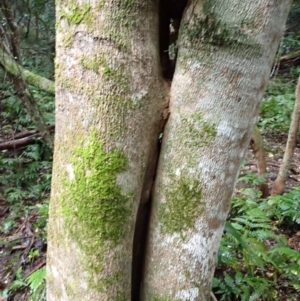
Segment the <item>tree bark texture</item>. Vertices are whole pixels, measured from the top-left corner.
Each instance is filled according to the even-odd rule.
[[[180,25],[178,59],[171,88],[170,115],[165,129],[155,186],[153,209],[149,234],[142,300],[183,300],[190,301],[209,300],[212,279],[215,267],[215,262],[224,225],[230,206],[230,201],[241,163],[250,140],[260,104],[288,12],[290,1],[265,0],[245,1],[211,0],[213,1],[190,1]]]
[[[119,0],[99,1],[56,1],[57,17],[56,88],[56,133],[49,229],[47,301],[121,300],[131,300],[131,280],[133,235],[138,207],[148,206],[156,162],[159,135],[165,122],[164,109],[167,102],[167,85],[162,79],[160,70],[158,46],[158,1],[127,1]]]
[[[160,27],[159,16],[166,16],[170,20],[181,17],[183,11],[164,14],[159,13],[159,2],[154,0],[64,1],[56,1],[57,12],[56,102],[56,129],[53,176],[49,223],[47,275],[47,301],[103,300],[134,301],[209,300],[215,261],[237,174],[254,126],[260,102],[288,12],[289,0],[226,1],[222,0],[188,1],[180,27],[176,69],[171,86],[162,76],[171,78],[169,65],[165,71],[162,57],[167,49],[159,47]],[[147,216],[152,196],[153,203],[149,232],[146,236]],[[168,114],[167,105],[170,98],[170,116],[163,134],[162,148],[158,136],[163,130]],[[142,256],[146,237],[148,241],[144,276]],[[173,1],[164,0],[164,9],[172,7]],[[159,166],[156,174],[156,162],[159,151]]]

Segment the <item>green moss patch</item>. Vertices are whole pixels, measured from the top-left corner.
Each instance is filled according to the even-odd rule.
[[[204,15],[194,14],[192,18],[188,21],[184,21],[180,30],[180,34],[183,38],[180,46],[182,46],[187,49],[187,53],[181,58],[184,60],[189,59],[193,57],[209,66],[210,60],[205,56],[201,55],[199,48],[210,52],[216,49],[224,48],[229,49],[233,54],[238,56],[241,55],[248,58],[259,57],[262,55],[261,46],[256,43],[251,34],[251,28],[253,28],[255,23],[251,21],[242,21],[238,20],[236,23],[223,21],[218,14],[214,12],[212,7],[214,6],[213,1],[206,1],[203,8]],[[245,26],[249,28],[248,33],[244,31]]]
[[[87,139],[85,144],[81,143],[75,150],[71,162],[73,171],[70,174],[70,180],[66,180],[64,197],[62,201],[62,211],[67,231],[73,240],[78,244],[82,251],[82,263],[85,269],[90,270],[91,274],[100,272],[103,266],[103,254],[121,242],[128,230],[128,222],[132,207],[128,204],[129,196],[122,193],[120,188],[117,184],[116,177],[118,173],[126,170],[127,166],[126,156],[116,149],[109,152],[104,151],[102,143],[98,139],[96,133],[92,133]]]
[[[200,216],[204,209],[205,204],[202,199],[202,191],[201,184],[198,180],[192,179],[182,176],[179,177],[173,176],[171,178],[171,185],[166,190],[166,203],[161,204],[158,215],[159,220],[162,225],[162,233],[178,233],[182,234],[182,232],[194,227],[197,218]]]
[[[89,14],[91,7],[89,4],[84,4],[81,6],[80,6],[75,3],[70,5],[69,4],[68,10],[63,10],[61,13],[61,17],[66,19],[67,20],[69,25],[72,24],[80,24]]]
[[[182,137],[182,140],[187,147],[195,146],[196,147],[203,147],[211,145],[215,138],[217,134],[217,130],[215,124],[205,120],[202,112],[198,112],[191,115],[190,117],[182,119],[183,127],[183,131],[182,135],[185,136],[189,132],[189,138]]]
[[[92,56],[82,56],[79,61],[80,63],[85,69],[90,70],[98,74],[102,73],[104,78],[108,81],[110,81],[114,83],[120,88],[125,91],[129,90],[128,89],[128,79],[124,72],[124,66],[120,65],[119,65],[117,69],[112,67],[112,64],[111,64],[106,60],[104,56],[99,55],[96,55]]]

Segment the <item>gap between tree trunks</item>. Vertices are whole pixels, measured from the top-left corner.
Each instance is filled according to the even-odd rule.
[[[140,301],[140,294],[141,284],[143,280],[143,276],[145,260],[145,256],[148,238],[150,218],[151,212],[153,192],[155,185],[156,173],[159,160],[164,129],[169,116],[169,101],[163,110],[159,136],[157,140],[156,150],[152,152],[148,161],[140,202],[137,215],[134,233],[132,263],[132,276],[131,301]],[[161,0],[159,10],[159,50],[162,75],[163,79],[167,81],[170,90],[172,80],[175,70],[177,55],[177,41],[181,19],[188,0],[175,1],[173,0]],[[170,53],[170,49],[173,49],[172,53]]]
[[[144,266],[149,227],[152,203],[153,191],[155,185],[156,173],[159,161],[163,134],[169,115],[168,102],[162,113],[162,116],[159,134],[157,138],[157,143],[155,147],[156,149],[152,151],[148,161],[139,206],[135,225],[132,256],[132,278],[131,297],[131,301],[139,301],[141,284],[143,279]]]

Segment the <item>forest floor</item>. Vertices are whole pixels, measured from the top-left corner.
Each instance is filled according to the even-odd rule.
[[[267,167],[268,183],[269,190],[271,191],[274,182],[278,174],[278,173],[286,147],[287,135],[286,133],[277,133],[275,134],[268,134],[264,135],[264,146],[266,163]],[[298,141],[295,149],[291,169],[290,167],[288,178],[286,182],[285,193],[290,192],[294,187],[299,186],[300,178],[300,141]],[[280,228],[280,235],[283,235],[287,238],[289,247],[294,250],[300,252],[300,224],[295,223],[291,226],[284,226]],[[257,173],[257,163],[253,155],[251,148],[249,147],[245,157],[244,164],[240,173],[241,175],[248,172]],[[288,290],[284,284],[284,281],[278,279],[277,288],[278,286],[278,301],[300,301],[300,294],[288,296]],[[237,188],[239,185],[243,186],[243,182],[237,184]],[[254,301],[260,301],[263,299],[258,299]]]
[[[0,195],[0,289],[4,294],[0,296],[0,301],[25,301],[29,300],[30,289],[26,280],[34,272],[46,265],[46,258],[47,242],[43,240],[35,225],[39,222],[40,214],[38,210],[24,210],[19,211],[17,217],[14,209],[6,200],[3,195]],[[286,134],[278,134],[274,135],[265,135],[264,140],[265,152],[268,169],[268,180],[269,188],[271,188],[278,172],[285,148],[286,138]],[[286,185],[286,192],[299,185],[300,177],[300,143],[298,143],[295,152],[292,167]],[[296,223],[294,228],[285,229],[284,233],[288,239],[291,248],[300,252],[300,228]],[[251,172],[256,173],[257,171],[256,162],[254,158],[250,147],[249,147],[241,173]],[[284,296],[284,288],[280,294],[281,301],[285,301],[300,300],[298,296],[292,299]],[[25,209],[35,204],[32,203],[23,205]],[[8,227],[9,222],[14,222],[13,227]]]

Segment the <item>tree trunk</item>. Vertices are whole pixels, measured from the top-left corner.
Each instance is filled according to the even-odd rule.
[[[158,0],[121,0],[67,1],[57,0],[56,113],[56,132],[52,188],[49,223],[47,274],[47,301],[116,300],[120,301],[208,300],[217,252],[238,171],[255,123],[260,101],[283,28],[290,0],[256,0],[249,2],[215,0],[205,1],[189,1],[180,29],[178,61],[171,88],[160,74],[172,78],[170,62],[161,68],[159,54],[164,65],[168,44],[159,48],[159,44],[169,33],[170,24],[158,20],[159,16],[166,16],[170,22],[181,17],[186,1],[178,1],[179,12],[174,8],[171,0],[161,1],[161,9],[170,10],[166,13],[159,13]],[[139,292],[150,202],[152,195],[154,200],[149,236],[149,240],[141,298]],[[162,150],[158,139],[168,116],[167,104],[170,96],[170,117],[163,135]],[[160,163],[156,174],[156,161],[160,151]],[[157,182],[153,190],[153,179]]]
[[[230,206],[230,201],[240,166],[251,136],[274,57],[284,27],[290,1],[265,0],[245,1],[210,0],[203,5],[198,1],[191,1],[185,13],[180,27],[178,60],[171,88],[170,115],[164,132],[162,148],[156,180],[143,289],[143,301],[158,300],[209,300],[212,279],[215,267],[215,262],[224,225]]]
[[[262,177],[261,181],[263,181],[259,184],[259,188],[262,194],[261,195],[262,198],[267,198],[269,195],[269,191],[267,173],[267,168],[265,156],[264,145],[263,139],[261,134],[260,131],[257,126],[256,126],[251,137],[250,143],[251,149],[252,147],[253,154],[256,160],[257,168],[257,173]]]
[[[126,301],[131,299],[131,281],[133,237],[138,206],[147,208],[154,175],[160,133],[165,123],[164,109],[167,99],[167,86],[161,76],[158,47],[158,6],[155,1],[103,1],[99,0],[94,2],[86,1],[80,5],[70,4],[66,6],[65,1],[56,1],[57,11],[56,97],[56,129],[54,163],[49,228],[47,301],[122,300]],[[135,253],[140,253],[138,244]]]
[[[299,127],[300,117],[300,76],[298,82],[296,89],[295,96],[295,102],[294,109],[292,114],[291,121],[286,148],[281,166],[280,167],[278,175],[273,185],[271,193],[273,195],[281,194],[284,192],[286,180],[287,180],[289,170],[292,162],[297,139],[297,135]]]

